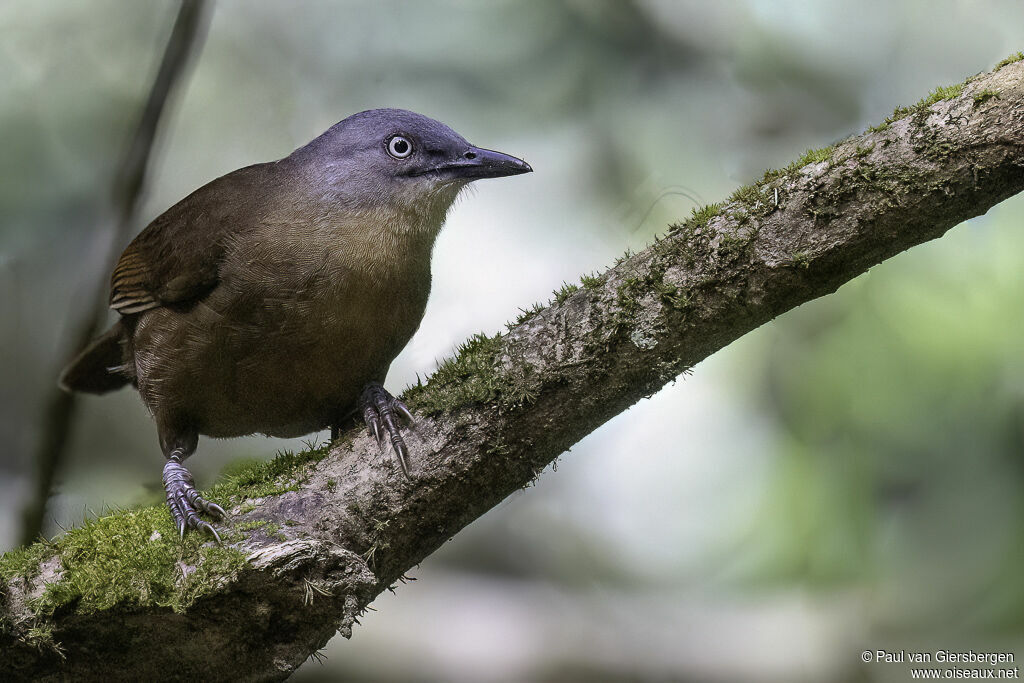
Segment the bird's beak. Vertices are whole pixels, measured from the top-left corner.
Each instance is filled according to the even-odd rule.
[[[471,146],[460,158],[437,166],[432,169],[446,176],[471,180],[486,178],[495,178],[515,175],[532,172],[532,167],[521,159],[499,152]]]

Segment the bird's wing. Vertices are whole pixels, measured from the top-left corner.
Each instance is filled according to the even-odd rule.
[[[164,305],[201,299],[218,284],[220,268],[230,239],[242,233],[258,219],[261,199],[266,197],[267,182],[273,172],[271,163],[244,168],[217,179],[197,190],[159,216],[132,241],[122,254],[111,276],[110,307],[125,315],[137,313]]]
[[[200,298],[216,285],[218,279],[217,272],[225,250],[216,231],[208,231],[199,221],[181,220],[176,216],[168,217],[165,213],[144,230],[123,252],[114,270],[111,280],[110,307],[125,315],[140,312],[166,304]]]

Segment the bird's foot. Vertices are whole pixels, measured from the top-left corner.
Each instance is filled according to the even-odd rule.
[[[213,535],[218,543],[223,542],[213,525],[199,517],[200,510],[217,519],[223,519],[226,513],[220,506],[203,498],[194,487],[192,475],[176,456],[172,456],[166,463],[163,469],[163,479],[167,503],[182,539],[187,529],[203,530]]]
[[[385,431],[388,435],[402,471],[406,477],[411,478],[408,463],[408,450],[396,419],[396,414],[411,424],[414,419],[407,406],[400,400],[394,397],[378,383],[371,383],[364,387],[359,403],[366,425],[379,444],[383,441]]]

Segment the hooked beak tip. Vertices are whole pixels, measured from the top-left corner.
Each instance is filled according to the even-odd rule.
[[[471,147],[459,162],[449,167],[455,175],[471,180],[512,176],[532,172],[532,167],[522,159],[500,152],[475,147]]]
[[[480,179],[505,177],[533,172],[532,166],[523,160],[500,152],[475,147],[471,147],[460,158],[434,166],[414,170],[408,175],[415,175],[434,174],[441,178],[458,179],[468,181],[472,181]]]
[[[501,152],[473,147],[466,156],[470,165],[466,170],[469,177],[482,178],[493,178],[517,175],[532,172],[532,168],[526,161]]]

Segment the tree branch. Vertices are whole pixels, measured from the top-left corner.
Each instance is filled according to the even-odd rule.
[[[89,678],[114,675],[284,678],[339,630],[349,636],[354,619],[378,595],[458,531],[513,492],[528,485],[557,456],[595,428],[752,329],[805,302],[828,293],[887,258],[944,232],[1024,189],[1024,60],[951,88],[941,89],[914,107],[898,110],[890,122],[827,149],[810,152],[794,165],[739,190],[724,204],[706,207],[647,248],[577,288],[565,288],[551,305],[527,314],[503,336],[474,338],[427,383],[406,392],[420,420],[410,442],[415,481],[406,481],[390,457],[359,429],[352,429],[330,447],[281,458],[213,488],[212,497],[232,503],[235,537],[221,550],[193,536],[179,545],[166,512],[155,507],[90,521],[49,545],[36,545],[0,560],[5,599],[0,608],[0,675]]]

